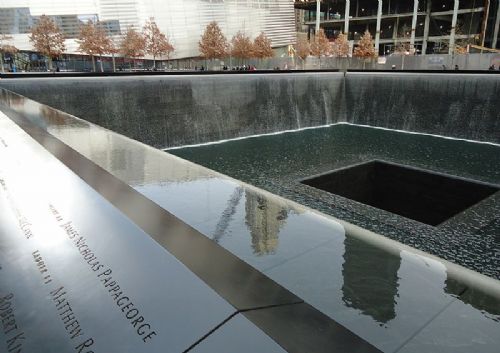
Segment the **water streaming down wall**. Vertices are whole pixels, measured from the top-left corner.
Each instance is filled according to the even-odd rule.
[[[498,100],[500,89],[500,75],[486,75],[377,73],[297,73],[284,74],[171,76],[91,78],[28,79],[1,80],[0,86],[156,147],[170,147],[328,124],[344,121],[360,124],[436,134],[482,141],[500,142],[500,104]]]
[[[157,77],[42,79],[3,80],[0,85],[33,99],[156,147],[162,147],[201,143],[231,138],[325,124],[340,120],[345,115],[340,108],[343,101],[343,74],[309,75],[280,74],[276,75],[170,76]],[[327,100],[317,92],[326,92]]]
[[[483,141],[500,142],[500,76],[495,75],[449,74],[409,74],[351,73],[347,76],[345,88],[346,101],[348,108],[347,120],[352,123],[361,124],[454,137]]]

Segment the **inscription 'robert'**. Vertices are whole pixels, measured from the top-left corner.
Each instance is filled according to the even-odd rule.
[[[10,294],[0,298],[0,315],[4,334],[5,334],[7,346],[7,351],[10,353],[21,353],[22,351],[24,341],[26,338],[23,331],[20,330],[16,321],[14,310],[13,302],[14,294],[10,293]]]

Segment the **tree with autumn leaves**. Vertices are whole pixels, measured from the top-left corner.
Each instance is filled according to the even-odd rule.
[[[253,47],[251,39],[242,32],[240,31],[231,39],[231,56],[239,59],[243,61],[253,56]]]
[[[133,27],[129,27],[121,43],[120,47],[120,51],[123,56],[127,58],[132,58],[135,68],[135,59],[139,57],[144,56],[145,52],[145,40],[143,36],[137,31]]]
[[[265,34],[261,33],[254,39],[253,44],[250,38],[242,33],[244,32],[239,31],[231,40],[231,55],[237,58],[244,59],[252,58],[263,59],[273,57],[274,53],[271,46],[271,42]]]
[[[109,36],[107,35],[105,29],[97,23],[90,21],[86,24],[80,28],[80,33],[77,40],[79,44],[79,51],[87,54],[91,57],[93,70],[94,72],[96,71],[95,62],[94,58],[96,55],[101,56],[112,52],[113,46],[112,42]],[[102,60],[100,60],[100,69],[103,73],[103,67]]]
[[[298,36],[295,48],[295,52],[298,57],[304,61],[310,55],[318,56],[319,60],[323,56],[330,56],[342,58],[348,58],[350,55],[350,45],[346,35],[342,33],[331,43],[321,28],[317,36],[311,42],[304,36]]]
[[[169,41],[165,34],[161,32],[154,19],[155,18],[150,18],[146,23],[143,28],[143,34],[145,42],[145,52],[153,57],[153,67],[156,68],[156,57],[166,56],[168,60],[170,55],[174,50],[174,48]]]
[[[339,34],[337,38],[331,43],[324,34],[323,30],[320,30],[318,37],[314,39],[312,43],[309,42],[306,37],[302,36],[297,39],[296,49],[296,53],[298,57],[304,60],[311,54],[319,57],[327,55],[331,55],[334,57],[348,57],[350,53],[349,43],[345,34]]]
[[[49,65],[49,69],[52,70],[52,61],[53,57],[58,56],[65,50],[64,37],[58,26],[52,19],[45,15],[41,15],[37,24],[32,29],[29,37],[36,51],[48,57]]]
[[[319,58],[322,56],[328,55],[331,49],[329,40],[328,39],[325,34],[323,29],[320,29],[316,35],[312,43],[311,44],[311,52],[313,56],[317,56]]]
[[[308,39],[304,36],[301,36],[297,38],[297,40],[295,50],[296,54],[301,60],[305,61],[308,56],[310,55],[311,51],[311,46]]]
[[[296,56],[300,58],[302,61],[302,66],[304,69],[306,58],[310,55],[311,51],[311,47],[309,41],[306,36],[298,36],[295,48],[295,52]]]
[[[331,50],[331,46],[329,41],[325,34],[323,29],[320,29],[316,35],[313,42],[311,44],[311,53],[313,56],[317,56],[319,61],[319,66],[321,69],[321,57],[329,54]]]
[[[114,64],[114,54],[121,52],[124,57],[136,58],[142,56],[147,53],[153,57],[153,67],[157,66],[155,62],[157,57],[166,55],[167,57],[174,49],[166,37],[166,35],[161,32],[153,18],[150,18],[144,26],[142,34],[130,27],[128,30],[118,49],[113,41],[99,24],[91,21],[81,27],[80,34],[78,40],[80,51],[91,56],[94,72],[95,68],[94,55],[112,54]],[[102,60],[101,61],[101,71],[103,71]]]
[[[209,60],[218,59],[222,59],[230,54],[230,55],[243,60],[250,58],[256,58],[261,59],[274,57],[274,53],[272,48],[270,39],[262,32],[252,42],[250,38],[240,31],[235,34],[229,44],[218,23],[214,21],[208,24],[199,42],[199,48],[201,57]]]
[[[208,24],[199,42],[199,49],[202,57],[209,60],[217,59],[221,59],[227,56],[229,50],[229,46],[228,42],[221,29],[218,25],[216,21],[214,21]]]
[[[363,35],[359,41],[357,46],[354,50],[354,56],[359,57],[368,58],[372,58],[376,57],[376,54],[373,40],[372,36],[368,30],[366,31],[365,31]]]
[[[332,50],[331,52],[334,57],[340,57],[345,58],[349,56],[350,52],[349,42],[347,38],[347,36],[348,35],[340,33],[337,38],[332,44]]]
[[[265,35],[266,34],[262,32],[254,39],[252,51],[253,53],[253,57],[260,59],[271,58],[274,56],[274,53],[271,46],[271,42],[269,38]]]

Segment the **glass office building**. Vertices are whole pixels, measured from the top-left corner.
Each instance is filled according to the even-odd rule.
[[[76,1],[58,0],[0,0],[0,34],[6,34],[13,37],[9,42],[25,52],[33,50],[29,38],[30,29],[43,13],[54,19],[66,36],[67,53],[76,55],[78,45],[75,40],[81,24],[89,20],[98,21],[107,28],[109,34],[115,36],[116,41],[130,26],[140,30],[147,19],[154,17],[161,30],[168,35],[175,48],[172,58],[186,58],[199,56],[198,42],[207,24],[212,21],[217,21],[228,39],[240,30],[253,38],[261,32],[265,32],[275,48],[287,46],[295,42],[294,11],[293,0],[80,0]]]

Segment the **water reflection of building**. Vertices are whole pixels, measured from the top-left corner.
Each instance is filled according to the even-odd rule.
[[[459,298],[462,302],[469,304],[483,313],[487,317],[495,321],[500,322],[500,306],[498,305],[499,295],[494,295],[494,293],[488,293],[478,288],[470,288],[463,283],[453,278],[448,277],[445,282],[445,292]]]
[[[353,237],[346,237],[345,244],[344,262],[342,272],[344,280],[342,288],[344,302],[347,306],[360,310],[363,314],[371,316],[375,320],[382,325],[396,317],[395,309],[396,301],[398,294],[398,272],[401,262],[401,258],[378,248],[367,244]],[[376,260],[384,259],[380,261]]]
[[[253,252],[258,255],[263,255],[275,253],[279,243],[279,234],[280,230],[286,222],[289,210],[281,206],[275,202],[271,202],[266,198],[261,195],[246,190],[245,216],[245,222],[250,232]]]

